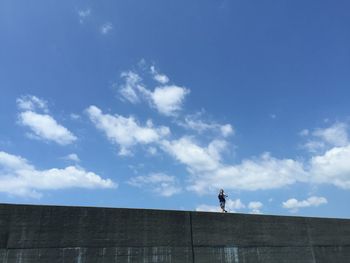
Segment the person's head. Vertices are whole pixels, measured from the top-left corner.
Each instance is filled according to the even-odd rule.
[[[224,192],[224,190],[222,189],[220,189],[220,194],[223,194]]]

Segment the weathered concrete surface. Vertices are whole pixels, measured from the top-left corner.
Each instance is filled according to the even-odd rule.
[[[350,220],[292,217],[265,216],[233,214],[127,209],[14,205],[0,204],[0,263],[71,263],[150,262],[193,262],[274,263],[350,263]]]

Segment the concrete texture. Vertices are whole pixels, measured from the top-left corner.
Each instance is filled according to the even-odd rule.
[[[350,262],[350,220],[253,215],[151,210],[74,207],[12,205],[0,204],[0,263],[71,263],[149,262],[210,263],[222,262],[245,263],[345,263]]]

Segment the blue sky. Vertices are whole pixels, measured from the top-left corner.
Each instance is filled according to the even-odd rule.
[[[228,195],[227,206],[230,212],[350,218],[347,202],[350,196],[349,84],[350,80],[350,22],[348,1],[233,1],[221,0],[181,1],[38,1],[34,4],[23,1],[4,0],[0,4],[0,202],[192,210],[218,211],[217,192],[223,187]]]

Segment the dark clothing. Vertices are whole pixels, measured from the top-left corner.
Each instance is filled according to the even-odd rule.
[[[223,211],[223,212],[227,212],[225,209],[225,205],[226,199],[224,198],[228,196],[223,193],[220,193],[218,196],[218,198],[220,202],[220,206]]]
[[[221,202],[225,202],[226,200],[225,199],[226,195],[224,194],[220,194],[219,193],[218,198],[220,202],[221,204]]]

